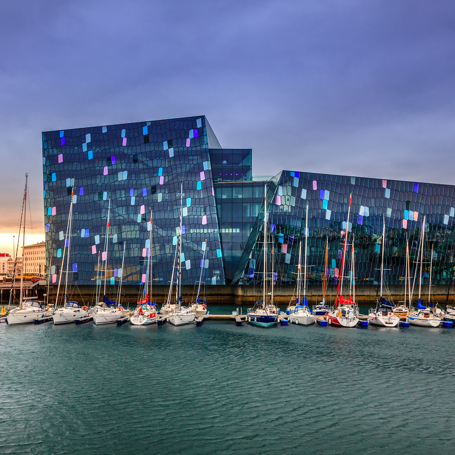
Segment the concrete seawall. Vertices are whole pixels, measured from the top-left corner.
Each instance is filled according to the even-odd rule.
[[[209,304],[222,305],[250,306],[256,301],[262,298],[262,286],[215,285],[206,287],[206,297]],[[356,301],[361,305],[372,305],[379,296],[379,288],[375,286],[356,286]],[[95,298],[95,286],[78,286],[71,289],[69,297],[81,303],[93,305]],[[295,286],[274,286],[274,301],[281,306],[287,305],[295,296]],[[135,305],[142,295],[142,289],[138,286],[123,286],[121,301],[125,304]],[[446,304],[448,285],[433,286],[431,301],[435,303]],[[395,303],[404,299],[404,286],[390,286],[388,293],[384,292],[385,298],[392,298]],[[161,304],[166,300],[169,290],[168,286],[153,286],[153,298],[156,303]],[[319,303],[322,298],[322,291],[321,286],[309,286],[307,296],[309,304]],[[182,292],[185,304],[195,299],[197,289],[193,286],[182,286]],[[29,291],[29,295],[38,295],[41,301],[46,299],[44,295],[47,291],[46,286],[36,286],[33,291]],[[327,286],[326,300],[329,304],[335,300],[337,290],[336,286]],[[107,297],[115,301],[117,293],[117,287],[107,285]],[[57,287],[51,286],[49,293],[49,301],[54,303]],[[423,287],[422,301],[427,302],[427,287]],[[455,296],[449,294],[449,303],[455,303]],[[344,297],[349,296],[349,287],[344,287]],[[418,287],[414,291],[414,300],[417,299]],[[4,293],[3,303],[7,302],[8,295]],[[455,294],[455,286],[452,289]]]

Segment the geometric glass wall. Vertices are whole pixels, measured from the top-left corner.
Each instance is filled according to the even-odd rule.
[[[355,235],[356,284],[376,285],[379,279],[383,218],[386,226],[385,253],[386,279],[389,284],[404,284],[405,268],[406,241],[409,240],[411,251],[411,262],[417,260],[418,245],[424,214],[426,218],[426,240],[424,250],[424,270],[421,282],[428,283],[431,248],[434,247],[432,284],[448,284],[452,282],[455,257],[455,186],[444,185],[299,172],[283,171],[277,178],[277,185],[274,189],[268,209],[269,241],[275,245],[274,269],[277,273],[277,282],[284,284],[295,283],[298,260],[299,241],[304,242],[306,208],[308,203],[309,223],[308,254],[309,284],[321,284],[323,279],[326,242],[327,237],[329,242],[327,277],[332,284],[336,284],[339,278],[343,243],[342,234],[346,229],[349,196],[352,192],[352,199],[349,230]],[[234,282],[249,284],[261,279],[263,234],[262,221],[264,216],[262,211],[257,229],[253,231],[234,277]],[[349,266],[345,270],[345,277],[350,275]]]
[[[91,284],[104,279],[104,272],[97,271],[98,255],[101,261],[100,271],[104,271],[106,260],[108,265],[107,282],[113,285],[123,274],[123,284],[136,284],[142,281],[149,248],[150,211],[153,210],[153,276],[155,284],[167,284],[170,280],[178,233],[181,202],[180,186],[183,182],[183,236],[181,261],[183,284],[193,284],[199,279],[204,240],[208,239],[204,265],[208,282],[212,284],[225,284],[225,276],[209,149],[221,147],[206,120],[205,116],[185,118],[43,132],[43,179],[47,264],[51,272],[51,284],[57,284],[62,259],[71,195],[74,191],[69,280],[82,284]],[[105,234],[109,200],[111,201],[109,250],[106,256]],[[125,263],[122,271],[122,256],[125,248]]]

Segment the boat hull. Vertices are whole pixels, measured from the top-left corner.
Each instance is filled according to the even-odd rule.
[[[138,326],[143,326],[155,324],[157,320],[157,314],[153,312],[151,317],[150,314],[136,315],[138,314],[136,314],[130,317],[130,324]]]
[[[196,314],[194,313],[174,313],[169,315],[167,319],[169,323],[175,326],[179,326],[184,325],[191,324],[195,322]]]
[[[369,317],[368,322],[372,325],[384,327],[397,327],[401,319],[397,316],[388,317],[378,316],[377,315],[373,317]]]
[[[117,319],[121,318],[123,315],[120,311],[116,310],[118,311],[112,311],[106,312],[104,311],[100,312],[96,312],[92,314],[93,318],[93,321],[95,325],[99,325],[112,324],[116,323]]]
[[[88,316],[88,312],[81,309],[70,311],[58,310],[54,313],[53,317],[53,321],[54,325],[60,325],[72,323],[75,323],[76,320],[79,320]]]
[[[12,310],[7,316],[6,321],[8,325],[16,325],[21,324],[34,323],[34,320],[44,317],[45,311],[30,311],[20,310],[16,311]]]
[[[302,315],[294,314],[289,316],[289,322],[292,323],[300,325],[311,325],[315,323],[315,316],[311,315]]]
[[[441,320],[436,318],[422,318],[418,317],[408,316],[408,322],[412,325],[416,326],[425,327],[436,328],[440,326],[441,322]]]
[[[342,317],[332,316],[328,315],[329,322],[330,324],[335,326],[349,328],[355,328],[358,323],[359,319],[355,317],[356,318],[346,318]]]
[[[248,315],[248,322],[253,325],[268,328],[266,327],[271,327],[277,324],[277,316],[273,315]]]

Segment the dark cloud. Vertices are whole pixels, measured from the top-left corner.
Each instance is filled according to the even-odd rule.
[[[208,117],[223,147],[253,147],[255,174],[273,174],[286,169],[448,183],[453,183],[455,130],[452,126],[455,115],[454,96],[455,5],[448,1],[303,1],[128,1],[77,1],[3,2],[0,8],[0,37],[3,44],[0,65],[0,121],[2,136],[2,194],[22,195],[22,175],[28,170],[34,205],[34,219],[42,223],[41,131],[203,114]],[[14,197],[2,201],[4,224],[15,224],[19,207]]]

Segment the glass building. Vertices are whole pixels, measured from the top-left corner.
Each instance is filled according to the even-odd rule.
[[[450,284],[453,275],[454,249],[455,186],[287,171],[283,171],[268,181],[252,181],[252,149],[222,149],[205,116],[185,118],[43,132],[43,180],[46,239],[46,261],[50,271],[52,284],[58,283],[64,253],[70,203],[74,201],[70,237],[70,280],[81,285],[101,283],[106,267],[108,283],[115,284],[123,276],[123,284],[137,284],[144,281],[150,242],[150,215],[153,214],[153,276],[155,284],[168,284],[171,278],[182,211],[182,255],[176,259],[182,264],[182,280],[184,284],[195,284],[203,266],[204,282],[211,284],[256,284],[262,280],[264,193],[266,186],[269,235],[267,241],[273,248],[273,266],[278,284],[295,283],[299,244],[305,237],[305,215],[308,206],[309,284],[321,284],[325,274],[334,285],[338,281],[350,193],[352,197],[349,230],[355,237],[356,284],[374,285],[379,280],[383,218],[386,225],[385,259],[388,283],[393,284],[403,283],[406,241],[410,243],[411,261],[415,261],[423,219],[426,215],[426,235],[424,280],[428,280],[431,247],[433,247],[433,284]],[[109,202],[110,208],[109,245],[105,243]],[[324,270],[325,246],[328,238],[328,268]],[[204,243],[207,238],[207,251],[202,262]]]
[[[432,284],[448,284],[452,282],[455,257],[455,186],[445,185],[299,172],[283,171],[272,180],[268,193],[268,222],[270,234],[267,241],[275,252],[273,260],[277,283],[286,284],[295,283],[299,252],[299,241],[304,245],[306,210],[308,210],[308,283],[321,286],[325,275],[331,284],[336,284],[341,274],[340,270],[350,195],[352,195],[349,226],[349,241],[347,249],[347,266],[343,275],[349,279],[352,242],[354,238],[355,260],[355,280],[357,285],[371,285],[378,284],[380,273],[383,221],[386,227],[384,260],[386,281],[389,285],[403,284],[405,275],[406,242],[409,242],[411,262],[415,265],[418,261],[419,242],[424,216],[426,220],[423,271],[423,283],[429,283],[430,262],[432,264]],[[263,267],[263,211],[261,211],[240,259],[233,281],[248,284],[257,282]],[[326,241],[328,241],[328,265],[325,271]]]

